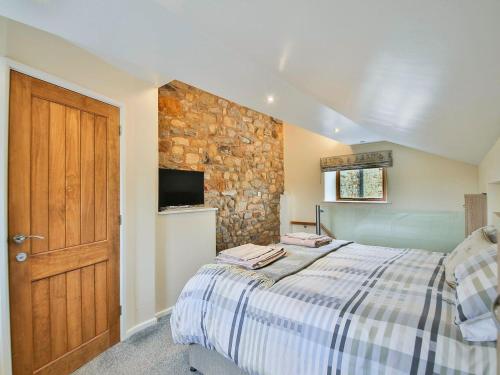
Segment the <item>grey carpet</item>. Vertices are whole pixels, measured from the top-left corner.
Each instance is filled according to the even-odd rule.
[[[74,375],[119,375],[133,374],[136,375],[143,374],[154,375],[158,374],[167,375],[192,375],[193,373],[189,371],[188,356],[188,347],[174,344],[172,341],[169,316],[160,319],[156,325],[148,328],[136,334],[106,351],[85,365],[74,373]]]

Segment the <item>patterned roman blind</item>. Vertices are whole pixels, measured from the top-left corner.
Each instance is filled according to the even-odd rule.
[[[321,171],[323,172],[343,170],[358,169],[370,168],[391,167],[393,164],[392,151],[388,150],[380,151],[336,156],[321,158],[320,161]]]

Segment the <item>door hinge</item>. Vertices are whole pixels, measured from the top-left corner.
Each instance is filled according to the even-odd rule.
[[[119,218],[119,225],[122,225],[122,216],[120,213]]]
[[[121,317],[122,313],[122,305],[120,305],[119,308],[119,314]]]
[[[119,125],[119,136],[123,135],[122,134],[122,127],[123,126]]]

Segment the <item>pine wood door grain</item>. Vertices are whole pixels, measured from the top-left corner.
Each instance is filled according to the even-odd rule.
[[[119,110],[112,106],[11,70],[10,91],[8,187],[9,269],[13,367],[14,375],[37,374],[68,374],[119,340],[119,135],[118,126]],[[20,245],[11,240],[15,234],[40,235],[44,239],[27,239]],[[28,254],[27,261],[16,261],[16,255],[22,252]]]

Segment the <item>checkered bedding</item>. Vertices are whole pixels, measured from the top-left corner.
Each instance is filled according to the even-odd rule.
[[[195,343],[218,352],[235,363],[250,374],[350,374],[494,374],[496,367],[495,343],[470,343],[463,341],[459,330],[454,323],[455,301],[454,291],[445,282],[443,262],[444,254],[410,249],[398,249],[350,244],[318,260],[308,267],[275,283],[263,274],[223,265],[209,265],[202,267],[184,288],[173,311],[171,322],[174,341],[181,344]]]

